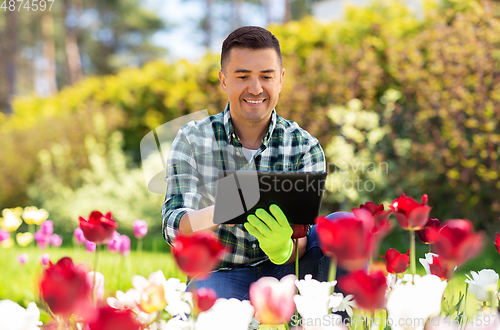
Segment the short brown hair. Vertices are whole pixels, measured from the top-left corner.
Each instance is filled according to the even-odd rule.
[[[258,49],[273,48],[276,50],[279,60],[280,67],[282,64],[282,60],[279,42],[277,38],[270,32],[262,27],[254,26],[244,26],[235,30],[227,36],[222,45],[221,58],[221,68],[222,70],[229,59],[230,50],[233,48],[241,48]]]

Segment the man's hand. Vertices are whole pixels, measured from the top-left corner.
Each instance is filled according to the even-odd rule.
[[[272,262],[279,265],[285,263],[291,257],[293,250],[293,242],[291,238],[293,231],[286,217],[280,208],[276,205],[271,205],[269,209],[271,213],[269,213],[263,209],[257,209],[254,215],[249,215],[247,218],[248,222],[243,225],[247,231],[258,239],[260,247],[269,257]]]

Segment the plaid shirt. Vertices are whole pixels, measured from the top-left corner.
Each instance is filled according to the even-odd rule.
[[[236,170],[251,167],[258,171],[270,171],[274,172],[289,171],[312,172],[325,170],[325,159],[323,151],[317,139],[301,128],[296,123],[282,118],[273,110],[269,128],[260,147],[249,164],[241,151],[242,146],[232,126],[228,102],[226,109],[222,112],[199,121],[193,121],[180,128],[172,145],[168,156],[166,176],[167,190],[165,201],[162,208],[163,226],[163,237],[171,245],[177,234],[181,217],[188,211],[201,209],[215,204],[216,183],[220,170]],[[269,259],[260,248],[258,241],[255,237],[247,232],[243,225],[229,226],[222,224],[214,232],[216,237],[231,250],[220,263],[219,268],[232,268],[245,265],[253,265]]]

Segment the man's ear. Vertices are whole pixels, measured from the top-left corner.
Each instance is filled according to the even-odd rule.
[[[280,79],[280,92],[281,92],[284,80],[285,74],[285,70],[286,69],[282,68]]]
[[[221,84],[221,86],[224,92],[226,92],[226,78],[221,68],[218,73],[220,82]]]

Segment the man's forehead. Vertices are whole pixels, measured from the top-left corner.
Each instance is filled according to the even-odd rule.
[[[280,68],[280,63],[278,54],[275,49],[271,47],[265,48],[254,49],[246,47],[232,47],[229,53],[227,65],[235,64],[237,65],[238,69],[249,70],[249,68],[244,67],[240,64],[236,64],[242,57],[252,57],[261,60],[266,58],[262,53],[271,53],[275,56],[272,56],[273,61],[263,70],[270,72],[271,69],[275,71],[275,68],[272,68],[272,66],[276,65]]]

